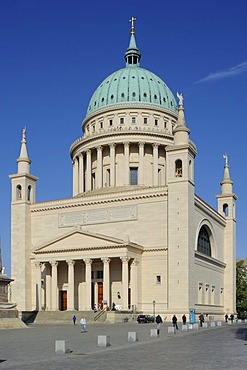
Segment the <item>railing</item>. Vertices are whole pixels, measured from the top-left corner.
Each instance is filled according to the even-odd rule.
[[[94,318],[94,322],[95,322],[107,311],[107,307],[106,307],[98,313]]]

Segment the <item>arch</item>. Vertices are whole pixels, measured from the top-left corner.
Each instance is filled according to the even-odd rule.
[[[206,225],[203,225],[200,229],[198,236],[197,243],[197,251],[211,257],[212,255],[210,237],[210,231]]]
[[[17,200],[21,200],[22,198],[22,186],[21,185],[17,185],[16,190],[16,198]]]
[[[229,208],[227,203],[223,204],[223,212],[225,217],[228,217],[228,214]]]
[[[175,162],[175,177],[182,177],[183,173],[182,164],[182,160],[178,159]]]

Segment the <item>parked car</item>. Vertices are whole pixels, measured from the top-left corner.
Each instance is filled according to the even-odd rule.
[[[154,322],[155,320],[154,316],[148,315],[138,315],[137,319],[138,323],[145,323]]]

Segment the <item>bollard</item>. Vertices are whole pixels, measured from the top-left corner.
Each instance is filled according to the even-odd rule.
[[[137,333],[135,332],[128,332],[128,342],[134,342],[138,341]]]
[[[217,321],[216,324],[218,326],[222,326],[222,322],[221,321]]]
[[[150,337],[158,337],[157,329],[150,329]]]
[[[193,330],[194,329],[193,324],[189,324],[188,327],[189,330]]]
[[[186,323],[185,325],[182,325],[182,331],[188,331],[188,327]]]
[[[196,330],[200,329],[199,328],[199,327],[198,323],[194,323],[193,325],[193,329]]]
[[[215,325],[216,327],[215,322],[210,322],[210,326],[213,327],[215,327]]]
[[[98,335],[98,346],[103,347],[107,347],[111,345],[110,342],[110,336],[104,335]]]
[[[206,323],[202,323],[202,328],[207,328],[208,326],[208,324]]]
[[[175,327],[168,327],[168,334],[175,334],[176,330],[175,332]]]
[[[71,352],[69,348],[67,346],[67,341],[65,340],[55,340],[55,353],[60,354],[70,353]]]

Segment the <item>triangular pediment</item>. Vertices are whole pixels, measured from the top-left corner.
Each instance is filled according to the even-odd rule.
[[[63,251],[73,251],[86,249],[101,248],[115,246],[119,246],[129,244],[123,240],[101,234],[93,233],[76,229],[69,233],[63,235],[40,246],[33,251],[34,254],[40,254]]]

